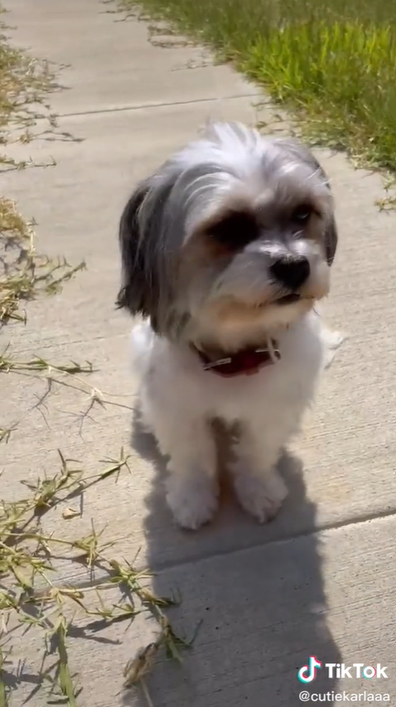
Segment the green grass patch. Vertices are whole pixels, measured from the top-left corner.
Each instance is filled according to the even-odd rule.
[[[392,171],[396,171],[396,4],[385,0],[294,0],[177,0],[142,0],[142,5],[152,17],[171,21],[177,28],[210,45],[225,59],[233,61],[238,69],[264,86],[273,99],[291,108],[306,136],[316,143],[346,150],[360,160]],[[120,0],[124,9],[133,8],[135,4],[132,0]]]

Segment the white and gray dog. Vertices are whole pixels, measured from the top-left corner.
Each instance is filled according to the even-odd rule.
[[[329,293],[330,271],[338,242],[331,195],[327,177],[309,150],[293,140],[266,137],[239,124],[219,123],[210,127],[206,135],[171,157],[154,175],[141,183],[130,198],[120,222],[123,280],[117,304],[144,319],[131,331],[135,365],[141,376],[140,404],[143,422],[155,435],[161,452],[169,457],[167,499],[177,524],[194,530],[214,516],[218,502],[217,453],[212,421],[219,419],[229,428],[233,454],[229,469],[236,494],[243,508],[262,522],[273,518],[288,492],[276,466],[281,452],[291,435],[298,431],[303,411],[311,401],[324,354],[323,324],[313,305]]]

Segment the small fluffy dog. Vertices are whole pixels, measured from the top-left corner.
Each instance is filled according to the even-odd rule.
[[[274,517],[288,491],[276,468],[280,453],[292,434],[298,431],[303,411],[311,401],[324,354],[322,323],[313,305],[329,293],[330,269],[336,251],[337,237],[331,192],[325,173],[307,148],[292,140],[266,137],[239,124],[215,123],[202,139],[198,139],[169,159],[156,173],[138,186],[123,212],[120,227],[123,279],[117,305],[145,318],[132,332],[135,364],[142,377],[140,396],[142,419],[155,436],[162,453],[170,458],[166,498],[178,525],[194,530],[214,517],[218,501],[217,455],[211,421],[219,419],[231,430],[232,458],[229,469],[240,505],[262,523]]]

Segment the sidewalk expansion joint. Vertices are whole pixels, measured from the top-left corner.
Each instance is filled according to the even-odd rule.
[[[235,548],[228,548],[221,551],[207,554],[196,555],[190,559],[159,563],[155,563],[155,567],[150,566],[149,558],[145,566],[151,570],[154,576],[160,575],[168,570],[172,570],[191,565],[195,565],[200,562],[211,561],[217,558],[225,557],[232,554],[237,555],[256,550],[260,548],[264,549],[270,546],[289,543],[304,537],[317,536],[327,531],[337,531],[355,525],[359,525],[376,520],[381,521],[396,516],[396,509],[371,514],[367,514],[361,517],[348,519],[314,528],[264,542],[253,543],[245,547]],[[69,576],[61,580],[61,585],[73,586],[78,589],[100,586],[109,582],[108,574],[102,576],[98,576],[96,580],[82,580],[73,581],[73,577]]]
[[[246,93],[227,96],[204,98],[182,101],[176,101],[156,103],[144,103],[137,105],[131,105],[109,108],[103,108],[101,109],[71,112],[62,112],[56,113],[56,118],[73,117],[77,117],[89,115],[103,114],[142,110],[147,109],[159,109],[159,108],[176,106],[193,105],[201,103],[220,102],[238,99],[249,98],[263,98],[262,104],[268,102],[260,92],[254,93]]]

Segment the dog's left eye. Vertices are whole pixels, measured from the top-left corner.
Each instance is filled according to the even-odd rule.
[[[308,204],[302,204],[295,208],[292,214],[291,220],[295,223],[301,225],[305,224],[309,219],[312,213],[312,207]]]

